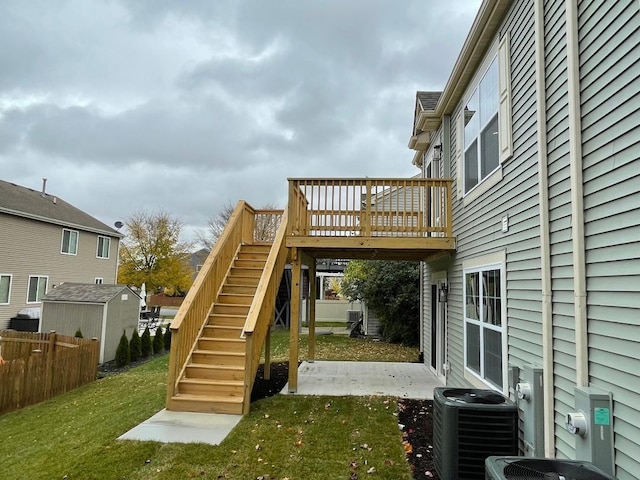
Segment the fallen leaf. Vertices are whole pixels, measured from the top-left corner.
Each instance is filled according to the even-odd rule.
[[[372,474],[376,472],[376,471],[375,467],[371,467],[367,470],[367,474]]]

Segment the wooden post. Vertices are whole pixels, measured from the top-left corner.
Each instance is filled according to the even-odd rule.
[[[270,380],[271,360],[270,344],[271,342],[271,326],[268,325],[265,339],[264,350],[265,361],[264,364],[264,371],[263,376],[265,380]]]
[[[292,252],[292,258],[293,262],[292,269],[292,285],[290,303],[290,310],[291,314],[290,323],[290,344],[289,367],[289,393],[297,393],[298,373],[299,343],[300,309],[300,304],[302,255],[294,248]]]
[[[308,324],[309,328],[308,343],[308,361],[312,363],[314,362],[316,337],[315,332],[316,322],[315,324],[316,308],[316,262],[314,257],[309,262],[309,268],[308,272],[309,276],[309,294],[308,298],[309,304],[309,315]]]
[[[50,398],[51,394],[51,390],[53,375],[53,363],[55,353],[56,335],[56,331],[50,331],[48,337],[48,345],[45,354],[45,373],[44,398]]]

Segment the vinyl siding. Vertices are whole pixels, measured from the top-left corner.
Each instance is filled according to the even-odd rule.
[[[541,320],[541,292],[538,192],[537,187],[537,157],[533,3],[524,1],[515,2],[500,31],[502,35],[509,31],[511,39],[511,56],[510,60],[514,154],[512,158],[502,164],[502,181],[471,201],[453,200],[454,234],[457,239],[457,250],[449,276],[449,307],[448,339],[450,374],[447,383],[453,385],[470,385],[464,378],[463,310],[463,275],[462,262],[497,251],[506,250],[508,363],[521,367],[525,364],[542,363]],[[458,181],[459,156],[452,156],[452,176]],[[451,151],[456,152],[458,128],[451,128]],[[509,229],[507,233],[501,232],[501,220],[504,215],[509,216]],[[451,118],[455,121],[459,117],[461,105]]]
[[[48,289],[62,282],[94,283],[96,277],[104,277],[104,283],[115,283],[118,252],[118,238],[111,238],[109,259],[96,259],[98,234],[79,231],[77,255],[65,255],[60,253],[63,227],[10,215],[0,214],[0,272],[13,274],[10,304],[0,306],[0,329],[8,327],[9,319],[26,306],[28,279],[30,275],[48,276]],[[29,304],[34,307],[40,304]]]
[[[134,330],[138,328],[138,324],[140,307],[140,299],[136,295],[129,291],[120,293],[109,301],[107,305],[107,318],[106,322],[107,326],[105,335],[104,356],[104,361],[114,360],[116,356],[116,352],[123,330],[130,341]],[[122,298],[124,293],[127,293],[126,301]]]
[[[614,2],[579,2],[579,32],[585,229],[589,363],[589,379],[591,384],[613,392],[616,477],[622,480],[637,479],[640,471],[640,427],[636,421],[640,416],[640,360],[637,353],[640,340],[640,251],[640,194],[638,190],[640,178],[640,19],[637,0],[625,0]]]

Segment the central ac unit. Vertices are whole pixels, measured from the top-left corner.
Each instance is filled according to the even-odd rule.
[[[543,479],[586,480],[615,480],[614,478],[603,472],[588,462],[584,461],[517,457],[492,457],[487,458],[485,463],[486,467],[485,480],[520,480]]]
[[[501,455],[505,456],[518,454],[518,406],[508,398],[492,390],[464,389],[437,387],[434,391],[433,435],[434,447],[434,466],[441,480],[464,480],[483,479],[485,472],[485,459],[490,456]]]

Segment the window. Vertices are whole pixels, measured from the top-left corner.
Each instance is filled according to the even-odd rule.
[[[48,281],[48,277],[44,276],[30,276],[29,279],[28,288],[27,303],[39,303],[42,297],[46,294]]]
[[[497,57],[495,57],[465,104],[463,117],[464,125],[463,135],[464,139],[463,163],[464,173],[464,192],[468,193],[472,189],[499,166],[499,144],[498,121],[499,98],[498,91],[498,66]]]
[[[503,313],[503,290],[502,267],[498,265],[491,265],[464,270],[464,316],[465,338],[465,368],[474,375],[502,390],[504,385],[504,375],[503,338],[505,331]]]
[[[10,299],[11,285],[12,276],[7,274],[0,274],[0,304],[5,304],[5,305],[10,303]]]
[[[95,280],[95,284],[103,284],[103,280],[104,281],[102,277],[96,277]]]
[[[102,258],[107,259],[109,258],[110,242],[110,238],[103,236],[98,236],[97,245],[97,258]]]
[[[77,255],[78,237],[78,231],[71,230],[67,229],[63,229],[62,240],[61,253],[66,254],[73,255]]]

